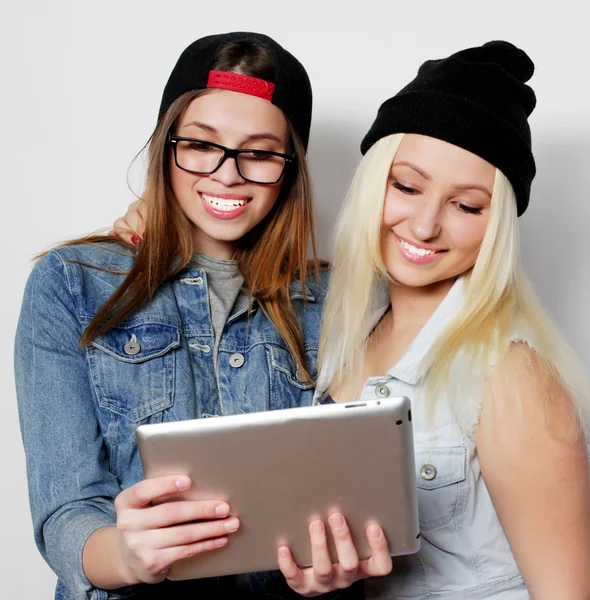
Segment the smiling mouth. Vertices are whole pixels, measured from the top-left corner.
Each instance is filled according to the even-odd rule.
[[[231,212],[239,208],[244,206],[251,201],[251,198],[223,198],[216,196],[211,196],[204,193],[201,193],[202,198],[212,207],[216,210],[223,212]]]
[[[418,257],[430,256],[444,252],[444,250],[432,250],[421,248],[416,247],[403,240],[399,239],[400,243],[409,253]]]

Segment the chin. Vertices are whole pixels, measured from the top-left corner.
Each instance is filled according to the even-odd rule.
[[[234,242],[242,238],[249,230],[249,228],[222,227],[216,228],[202,228],[203,231],[210,237],[219,241],[226,242]]]
[[[444,275],[437,275],[431,272],[420,271],[420,269],[395,268],[391,269],[386,265],[388,273],[397,284],[411,288],[416,288],[427,287],[439,283],[448,278]]]

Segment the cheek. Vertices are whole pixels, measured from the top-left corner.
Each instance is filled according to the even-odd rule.
[[[262,187],[256,195],[259,201],[258,204],[265,214],[269,212],[272,208],[276,202],[279,196],[281,189],[281,183],[271,185]]]
[[[407,202],[402,199],[398,198],[394,192],[390,190],[385,197],[382,216],[382,223],[384,227],[391,227],[406,219],[409,215],[410,210]]]
[[[202,178],[200,177],[183,171],[173,166],[172,166],[169,173],[170,183],[173,194],[181,206],[193,203],[195,198],[194,185]]]
[[[169,175],[171,187],[176,198],[180,200],[184,190],[189,186],[189,180],[194,180],[194,177],[178,168],[177,168],[172,158],[169,163]]]
[[[454,249],[463,252],[468,257],[476,256],[478,252],[484,237],[488,221],[487,216],[482,216],[477,217],[463,218],[453,223],[449,230],[450,236]]]

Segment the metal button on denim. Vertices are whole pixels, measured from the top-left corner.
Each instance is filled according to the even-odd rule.
[[[241,367],[244,363],[245,359],[243,355],[239,353],[235,353],[230,356],[229,362],[231,367],[237,368]]]
[[[124,352],[128,355],[134,356],[138,354],[141,350],[141,345],[138,343],[135,335],[133,335],[130,341],[124,345]]]
[[[390,394],[389,388],[385,385],[383,384],[379,384],[375,389],[375,395],[379,398],[385,398],[389,396]]]
[[[421,467],[420,472],[421,477],[425,480],[429,481],[435,478],[437,474],[437,470],[435,466],[431,464],[427,463]]]

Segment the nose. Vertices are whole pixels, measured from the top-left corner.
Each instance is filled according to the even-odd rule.
[[[238,172],[236,158],[234,157],[227,156],[219,168],[213,173],[209,175],[209,178],[220,183],[227,187],[239,184],[246,182],[245,181]]]
[[[441,207],[442,203],[439,198],[433,197],[425,197],[422,202],[416,204],[415,211],[410,221],[410,230],[417,240],[426,241],[436,238],[440,234],[441,228]]]

